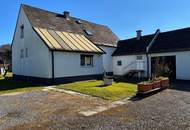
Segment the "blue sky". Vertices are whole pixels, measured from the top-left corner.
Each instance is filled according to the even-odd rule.
[[[127,39],[136,36],[136,30],[143,29],[143,35],[153,33],[159,28],[163,31],[167,31],[181,28],[190,27],[190,7],[189,9],[190,1],[188,0],[2,0],[0,7],[0,44],[7,43],[11,43],[16,23],[16,21],[19,9],[21,3],[27,4],[45,9],[52,11],[61,13],[65,10],[70,11],[72,16],[81,18],[97,23],[103,24],[109,26],[116,34],[121,39]]]

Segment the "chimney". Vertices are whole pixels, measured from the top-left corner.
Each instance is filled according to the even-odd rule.
[[[140,39],[142,35],[142,30],[138,30],[136,31],[137,33],[137,40],[141,40]]]
[[[63,14],[65,19],[68,20],[70,19],[70,12],[68,11],[64,11]]]

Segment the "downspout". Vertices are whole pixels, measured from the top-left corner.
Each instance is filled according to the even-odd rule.
[[[149,68],[149,57],[147,52],[146,51],[147,64],[147,76],[150,81]]]
[[[54,52],[55,51],[51,50],[51,54],[52,62],[52,81],[50,82],[54,83],[55,76],[54,71]]]
[[[149,54],[150,49],[154,43],[154,42],[160,33],[160,29],[157,29],[157,30],[154,37],[147,47],[146,46],[146,51],[147,65],[147,76],[149,80],[151,77],[149,70],[150,70],[150,66],[148,65],[150,65]]]

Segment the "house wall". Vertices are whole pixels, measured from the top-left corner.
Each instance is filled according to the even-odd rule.
[[[111,47],[103,46],[99,46],[100,48],[106,52],[106,54],[103,54],[103,66],[105,71],[108,72],[113,72],[113,59],[112,55],[116,48],[117,47]]]
[[[96,75],[103,74],[103,64],[102,55],[98,54],[93,54],[93,67],[81,67],[80,62],[80,55],[82,54],[78,53],[64,52],[60,52],[56,51],[58,52],[54,52],[54,68],[55,78],[69,77],[76,76]]]
[[[113,59],[113,71],[114,75],[122,76],[122,75],[127,72],[132,68],[130,67],[126,67],[129,66],[132,62],[136,61],[137,57],[137,56],[141,56],[139,55],[129,55],[125,56],[114,56]],[[147,65],[147,60],[146,55],[142,55],[142,56],[144,63],[144,69],[145,71],[143,75],[141,76],[144,77],[147,75],[147,67],[146,63]],[[120,61],[122,62],[122,65],[120,66],[117,65],[117,62]]]
[[[162,53],[157,53],[149,55],[152,57],[161,56],[176,56],[176,79],[183,80],[190,80],[190,68],[189,70],[190,64],[190,59],[189,61],[190,55],[190,51],[186,51],[182,52],[178,52]]]
[[[51,78],[51,54],[49,50],[45,44],[43,42],[37,35],[32,28],[27,17],[22,8],[21,9],[19,15],[17,24],[13,41],[12,46],[12,56],[13,74],[15,75],[28,76],[44,78]],[[24,37],[22,40],[20,37],[20,27],[23,23],[24,25]],[[22,58],[20,57],[21,51],[22,48],[24,51],[24,58]],[[26,48],[28,48],[28,57],[25,57],[26,52]]]

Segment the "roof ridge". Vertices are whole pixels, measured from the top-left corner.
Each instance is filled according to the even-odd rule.
[[[44,9],[38,7],[25,4],[21,4],[21,6],[24,6],[36,9],[50,13],[52,13],[58,15],[62,15],[62,14],[57,12],[51,11]],[[109,28],[107,25],[97,23],[89,21],[85,19],[82,19],[77,17],[71,16],[71,18],[80,20],[93,24],[106,27]]]
[[[141,36],[142,38],[152,36],[156,35],[154,34],[147,34],[149,35],[145,35]],[[118,40],[122,42],[124,41],[136,39],[136,37],[131,38],[122,40]]]
[[[190,27],[186,27],[184,28],[176,29],[168,31],[162,32],[161,33],[161,34],[168,33],[172,32],[185,30],[190,29]]]
[[[21,7],[25,6],[28,7],[35,9],[36,9],[47,12],[55,14],[60,14],[58,13],[44,9],[38,7],[25,4],[21,4]]]
[[[186,27],[186,28],[177,29],[163,32],[160,32],[160,34],[163,34],[177,31],[181,31],[185,30],[190,29],[190,27]],[[155,33],[151,33],[153,34],[149,34],[141,36],[142,37],[146,37],[155,35]],[[131,40],[136,39],[136,37],[132,37],[132,38],[120,40],[121,41]]]

